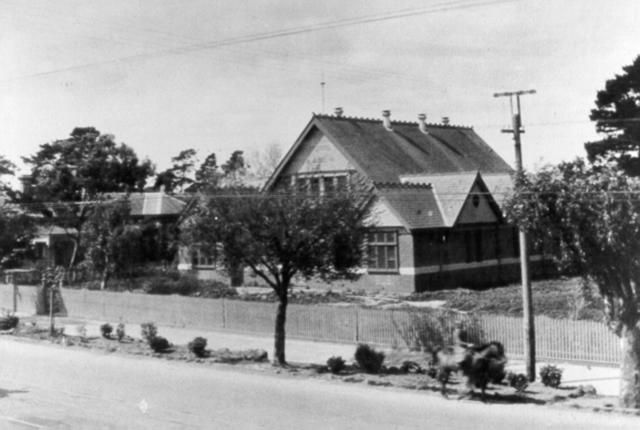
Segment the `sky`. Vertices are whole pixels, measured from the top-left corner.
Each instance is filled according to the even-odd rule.
[[[335,107],[343,107],[346,116],[381,118],[381,110],[391,110],[392,119],[415,121],[418,113],[427,113],[428,121],[438,123],[446,115],[453,124],[470,126],[510,164],[515,164],[512,135],[500,131],[510,127],[509,99],[492,97],[495,92],[536,89],[536,94],[521,97],[525,133],[522,137],[524,166],[529,169],[584,155],[583,143],[599,139],[588,117],[598,91],[640,53],[640,0],[408,0],[404,1],[358,0],[228,0],[100,0],[0,0],[0,153],[23,168],[20,157],[36,153],[40,144],[66,138],[75,126],[93,126],[134,148],[141,158],[150,158],[162,171],[182,149],[195,148],[201,161],[213,151],[223,161],[235,150],[243,150],[250,157],[277,143],[285,151],[292,145],[314,113],[332,113]]]

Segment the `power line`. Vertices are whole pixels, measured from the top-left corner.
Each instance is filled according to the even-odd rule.
[[[393,20],[415,16],[482,7],[514,2],[522,0],[497,0],[475,1],[471,2],[467,1],[443,2],[426,7],[402,10],[398,11],[343,19],[273,31],[246,35],[164,49],[116,58],[70,66],[0,80],[0,84],[25,79],[50,75],[75,70],[117,63],[124,63],[143,60],[166,55],[180,55],[227,46],[231,46],[319,31]]]

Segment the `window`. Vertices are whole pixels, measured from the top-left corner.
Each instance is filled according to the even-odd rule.
[[[215,253],[209,253],[204,251],[200,249],[195,249],[192,253],[192,266],[215,266],[216,258]]]
[[[293,175],[291,181],[291,185],[297,192],[307,194],[313,196],[319,196],[331,194],[340,191],[344,191],[348,189],[347,173],[322,172],[324,173],[303,174]]]
[[[395,231],[375,231],[369,233],[367,246],[368,254],[368,269],[371,271],[398,271],[398,257],[397,234]]]

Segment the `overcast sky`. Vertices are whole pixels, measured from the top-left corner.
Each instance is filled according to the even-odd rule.
[[[236,148],[251,153],[275,142],[288,149],[314,113],[323,111],[321,81],[325,81],[325,112],[339,106],[350,116],[379,117],[382,110],[391,109],[393,119],[415,121],[417,113],[425,112],[432,123],[447,115],[454,124],[471,125],[509,163],[514,164],[512,137],[499,131],[510,123],[508,100],[492,97],[494,92],[536,88],[537,94],[522,97],[523,117],[526,133],[523,137],[524,162],[527,168],[584,155],[583,142],[599,138],[587,118],[598,89],[640,53],[640,0],[440,0],[390,1],[368,0],[262,0],[120,0],[98,1],[76,0],[0,0],[0,153],[17,163],[21,156],[34,153],[42,143],[67,137],[75,126],[93,126],[134,148],[141,157],[148,157],[162,170],[181,149],[195,148],[201,159],[213,151],[223,160]]]

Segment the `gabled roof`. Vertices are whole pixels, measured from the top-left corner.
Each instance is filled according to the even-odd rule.
[[[267,191],[273,188],[282,173],[310,134],[319,131],[341,152],[357,171],[374,184],[378,195],[403,222],[408,229],[450,227],[454,225],[473,186],[478,180],[484,190],[493,191],[493,187],[504,188],[514,170],[469,127],[439,124],[427,124],[422,131],[417,122],[392,121],[390,130],[384,126],[381,119],[361,118],[314,114],[305,128],[264,187]],[[491,176],[491,186],[481,180],[486,175]],[[494,199],[489,196],[491,206],[500,212]],[[420,180],[402,180],[411,176],[420,177]],[[403,182],[413,182],[412,186],[402,185]]]
[[[376,193],[382,201],[387,203],[388,207],[405,223],[404,227],[410,230],[417,229],[442,227],[445,226],[443,218],[437,203],[431,186],[423,184],[411,184],[383,183],[381,184],[375,184]]]
[[[488,174],[483,174],[482,177],[490,193],[498,205],[502,208],[505,200],[512,192],[514,187],[513,174],[495,173],[490,173]]]

